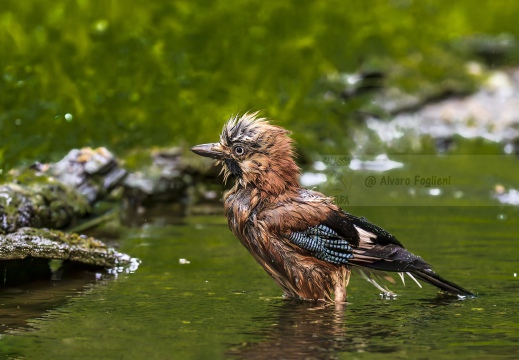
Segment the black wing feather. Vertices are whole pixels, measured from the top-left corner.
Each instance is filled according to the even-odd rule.
[[[471,292],[439,276],[433,271],[431,266],[420,257],[407,251],[398,239],[385,230],[371,223],[367,219],[355,216],[345,212],[333,212],[323,223],[299,232],[292,232],[289,237],[289,241],[295,245],[310,252],[316,258],[338,265],[353,265],[383,271],[410,273],[423,280],[449,293],[465,296],[474,296]]]
[[[359,247],[359,242],[360,238],[358,232],[355,228],[356,226],[375,235],[376,236],[375,243],[382,245],[394,244],[403,247],[399,240],[387,231],[371,223],[365,217],[358,217],[343,211],[339,212],[332,212],[324,224],[334,230],[340,235],[345,238],[352,239],[356,239],[355,245]]]

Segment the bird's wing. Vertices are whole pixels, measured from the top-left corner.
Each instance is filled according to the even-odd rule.
[[[345,213],[341,213],[338,217],[328,216],[326,220],[319,224],[299,231],[292,231],[287,238],[291,243],[309,252],[318,259],[337,265],[358,265],[353,268],[357,273],[384,293],[388,295],[394,295],[387,287],[383,286],[382,278],[394,284],[395,281],[377,266],[372,265],[385,263],[387,257],[395,256],[392,252],[398,253],[398,248],[406,252],[397,240],[383,230],[367,222],[367,220],[353,217]],[[380,243],[387,243],[387,245],[377,245],[378,237]],[[390,264],[395,265],[391,259]],[[394,271],[400,271],[397,269],[390,269]]]
[[[289,234],[288,239],[291,243],[310,252],[314,256],[319,259],[325,261],[338,265],[347,264],[349,259],[353,257],[352,248],[349,241],[339,235],[329,227],[323,224],[310,227],[301,231],[294,231]]]
[[[371,223],[364,218],[355,216],[340,210],[330,212],[324,223],[328,227],[343,237],[347,237],[354,240],[349,242],[352,244],[352,256],[350,260],[350,264],[383,271],[404,272],[412,271],[417,268],[431,268],[431,266],[418,256],[411,253],[405,249],[398,239],[383,229]]]
[[[291,243],[310,252],[316,258],[338,265],[346,264],[357,265],[379,270],[400,272],[409,270],[417,266],[422,267],[431,267],[419,257],[409,253],[397,239],[386,231],[370,223],[366,219],[357,217],[342,211],[332,211],[322,223],[300,230],[289,233],[288,239]]]
[[[333,211],[333,209],[321,223],[301,230],[291,232],[287,239],[293,244],[308,251],[316,258],[337,265],[354,265],[356,270],[363,277],[385,293],[392,294],[389,290],[380,286],[377,282],[381,277],[394,283],[385,272],[398,272],[403,282],[405,273],[410,277],[421,287],[416,278],[420,279],[436,286],[445,291],[462,296],[473,296],[471,292],[439,276],[433,271],[431,266],[420,257],[411,253],[392,235],[378,226],[372,224],[364,218],[357,217],[341,210]]]

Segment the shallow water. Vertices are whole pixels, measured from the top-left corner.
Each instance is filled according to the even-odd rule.
[[[439,299],[433,287],[426,285],[421,290],[408,279],[405,287],[400,284],[391,287],[400,295],[394,300],[381,300],[378,290],[355,276],[349,286],[349,303],[342,307],[315,305],[284,300],[279,289],[233,237],[221,215],[186,218],[184,224],[165,226],[152,224],[139,229],[128,229],[124,239],[120,239],[121,250],[141,259],[143,263],[135,273],[121,275],[113,281],[102,281],[80,294],[71,294],[68,300],[43,306],[39,315],[33,315],[25,327],[7,323],[7,335],[2,335],[1,352],[15,358],[157,359],[170,358],[241,358],[254,359],[277,358],[293,359],[310,358],[438,358],[475,359],[514,358],[519,350],[519,314],[515,303],[519,292],[519,279],[513,275],[519,271],[516,253],[517,221],[518,209],[513,207],[358,207],[349,209],[392,231],[410,249],[432,263],[441,275],[477,293],[479,298],[462,301]],[[20,296],[19,311],[26,312],[25,298]],[[179,259],[186,259],[190,264],[180,264]]]

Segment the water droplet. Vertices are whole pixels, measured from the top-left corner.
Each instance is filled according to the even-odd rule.
[[[65,117],[65,120],[70,122],[73,118],[73,117],[70,113],[66,113],[68,114],[65,114],[64,119]]]

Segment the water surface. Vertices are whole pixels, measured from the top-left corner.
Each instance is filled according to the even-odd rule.
[[[391,288],[400,295],[394,300],[381,300],[378,290],[363,280],[353,277],[349,289],[349,303],[342,307],[315,305],[284,300],[279,289],[232,236],[221,215],[185,218],[185,224],[168,226],[152,225],[139,229],[128,229],[125,238],[120,240],[122,250],[144,261],[136,273],[120,275],[116,280],[96,286],[62,304],[50,304],[48,311],[29,321],[29,329],[12,326],[8,334],[2,337],[2,352],[16,358],[89,358],[93,359],[188,358],[291,358],[364,358],[514,358],[518,349],[519,315],[515,304],[519,288],[517,259],[515,255],[518,209],[509,207],[359,207],[350,209],[389,229],[403,241],[406,246],[432,263],[440,274],[477,293],[479,298],[462,301],[437,298],[435,288],[427,285],[420,289],[408,279],[406,287],[400,284]],[[190,264],[180,264],[178,259],[187,259]]]

